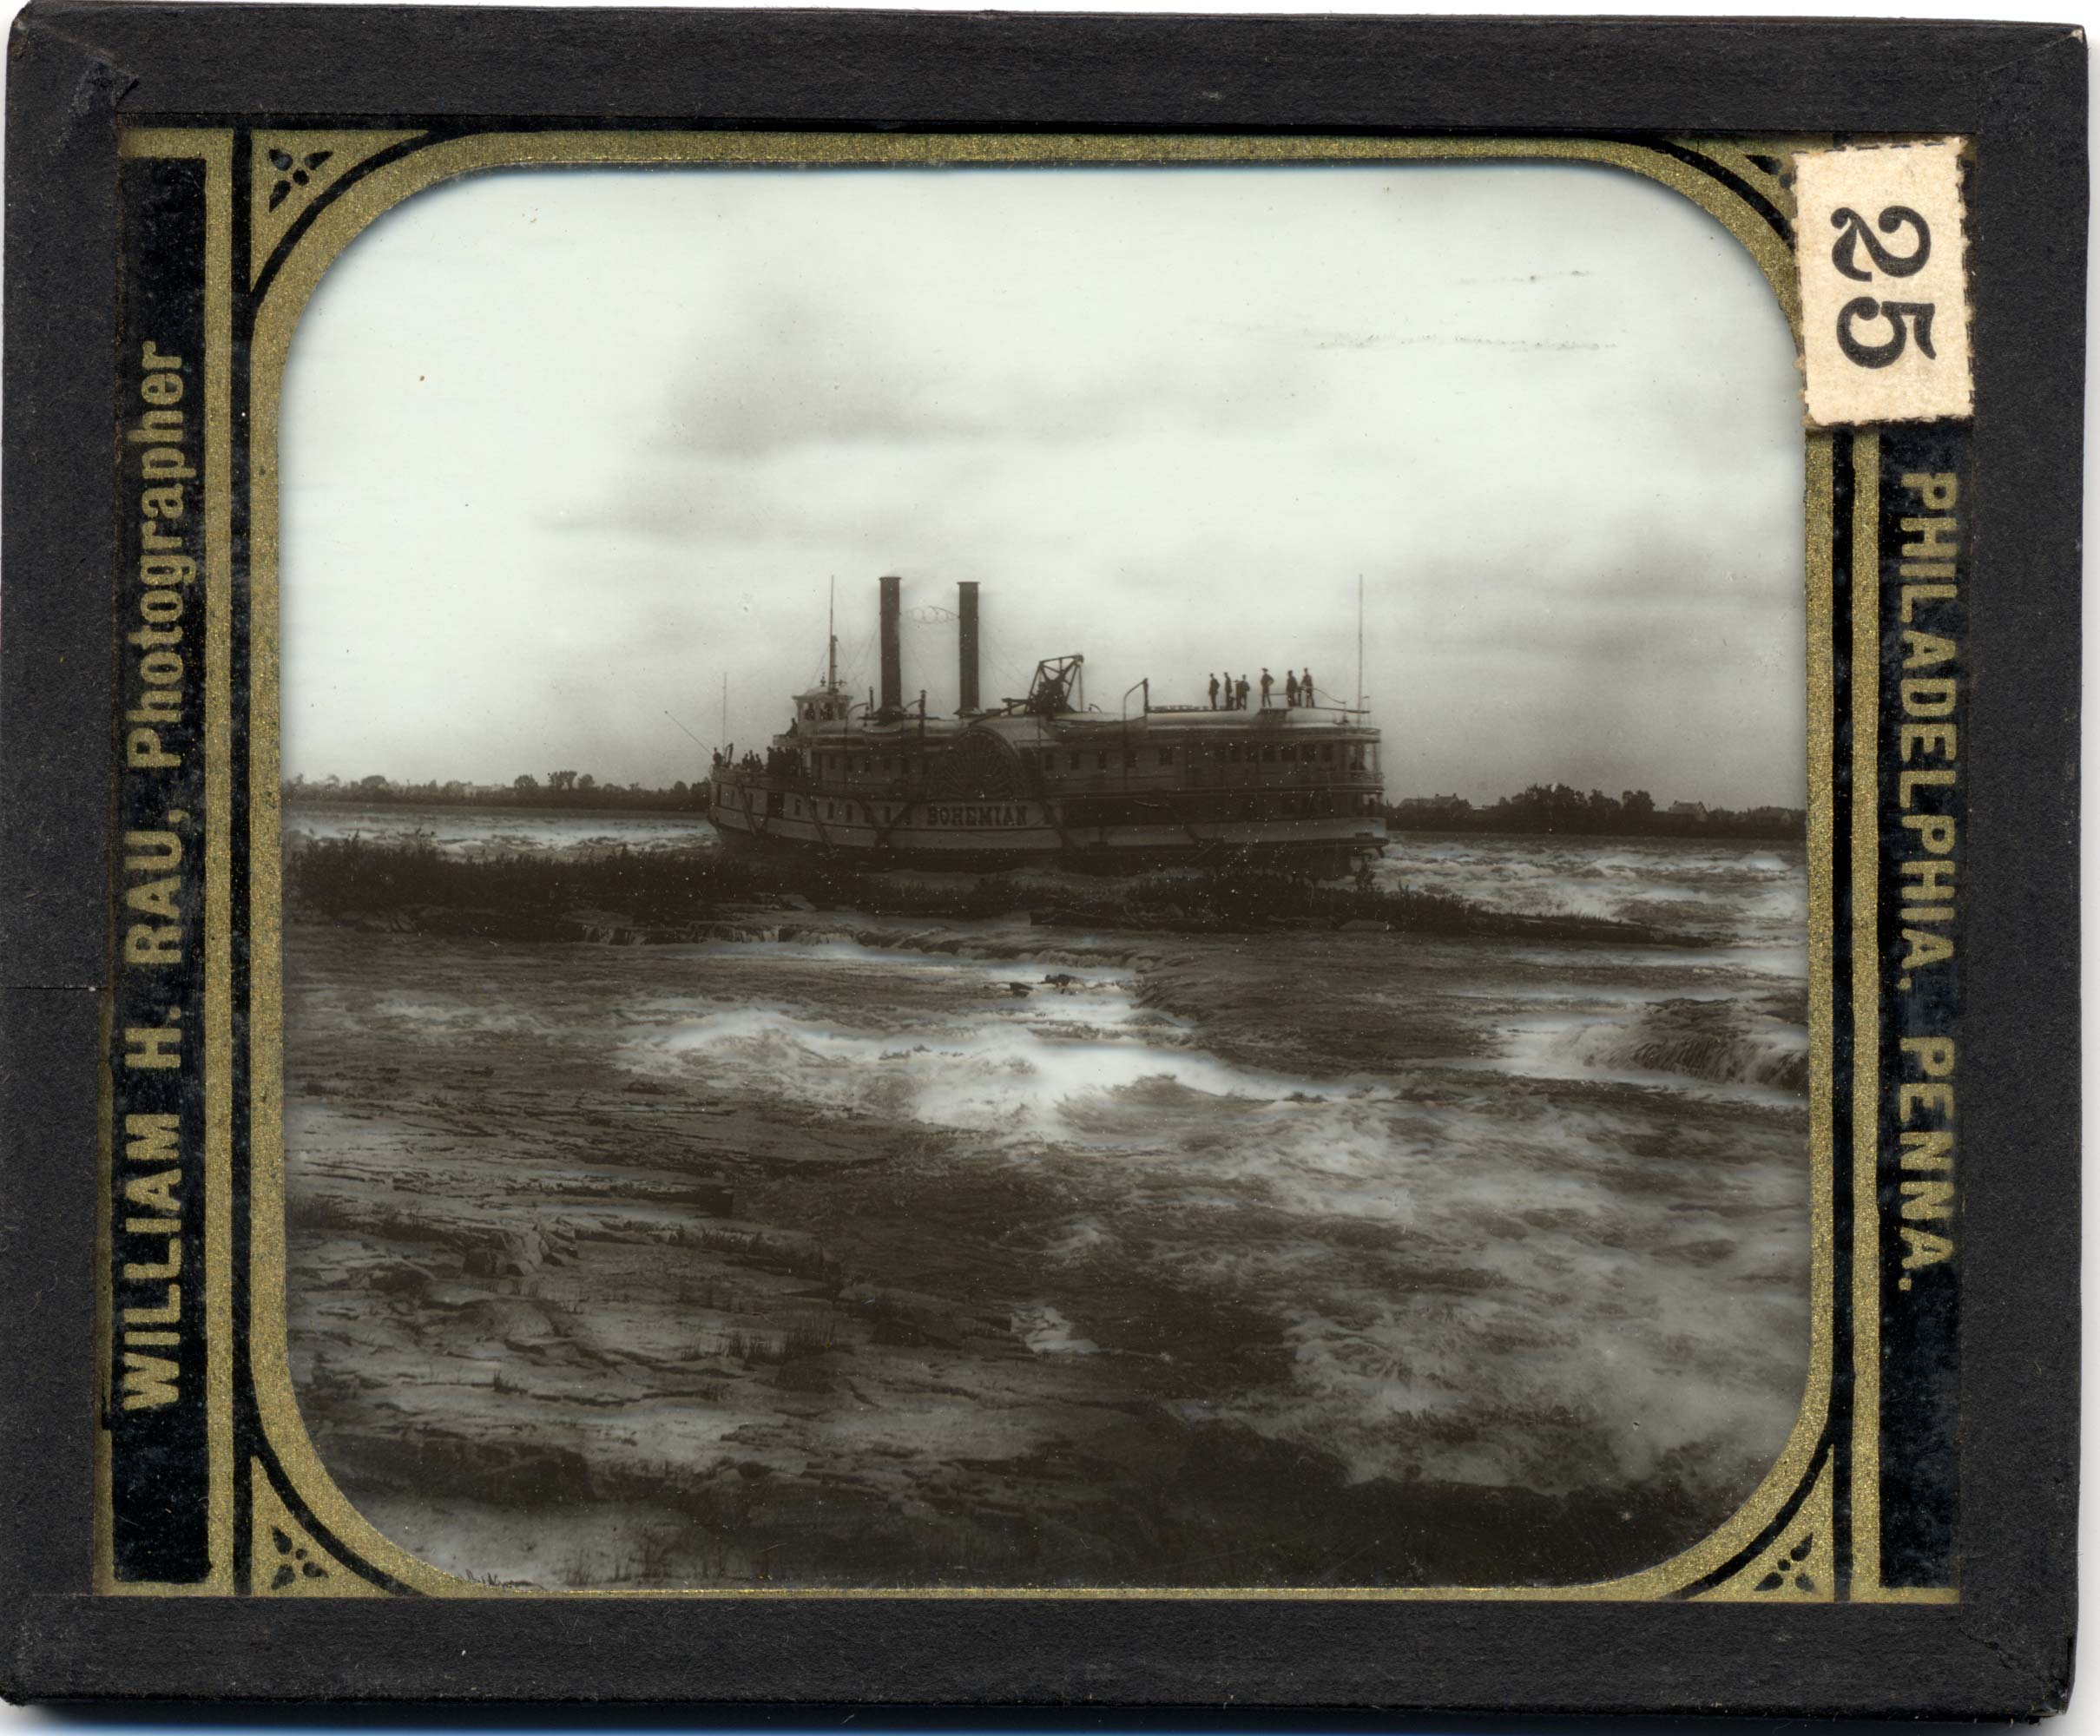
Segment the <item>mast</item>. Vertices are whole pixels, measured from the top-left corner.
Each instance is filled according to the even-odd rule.
[[[1357,635],[1357,708],[1359,714],[1364,711],[1366,703],[1364,690],[1364,575],[1359,573],[1359,585]]]
[[[722,676],[721,705],[721,740],[727,744],[728,678],[726,670]]]
[[[835,575],[831,579],[829,600],[827,603],[827,664],[826,684],[827,690],[835,692],[838,685],[837,665],[837,641],[835,631]]]

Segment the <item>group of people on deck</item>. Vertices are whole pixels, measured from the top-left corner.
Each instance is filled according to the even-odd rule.
[[[1251,690],[1248,678],[1243,673],[1235,680],[1228,672],[1222,676],[1214,673],[1208,681],[1210,709],[1246,710]],[[1289,707],[1315,705],[1315,690],[1309,668],[1296,674],[1287,668],[1284,687],[1284,704]],[[1262,668],[1259,684],[1260,705],[1264,710],[1272,707],[1274,681],[1268,668]]]

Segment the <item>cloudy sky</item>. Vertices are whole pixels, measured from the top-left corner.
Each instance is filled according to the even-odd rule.
[[[834,578],[847,678],[872,682],[876,575],[902,573],[907,608],[952,605],[956,580],[984,582],[988,694],[1019,694],[1037,657],[1083,650],[1096,703],[1149,675],[1155,700],[1194,700],[1209,670],[1313,666],[1324,689],[1354,687],[1358,576],[1366,593],[1366,688],[1386,735],[1389,792],[1496,796],[1539,779],[1733,805],[1803,801],[1801,445],[1792,348],[1777,305],[1741,248],[1679,196],[1618,171],[1560,165],[1282,168],[562,171],[481,175],[411,199],[355,242],[325,279],[294,339],[284,410],[284,740],[288,773],[497,780],[563,766],[651,785],[694,777],[706,758],[664,713],[712,745],[723,733],[747,746],[784,723],[784,696],[821,669],[827,583]],[[954,705],[953,625],[906,623],[905,686]]]

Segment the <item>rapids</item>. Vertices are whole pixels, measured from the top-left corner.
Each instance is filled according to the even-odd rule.
[[[305,1013],[437,1075],[499,1042],[589,1057],[655,1104],[728,1105],[879,1166],[887,1195],[933,1202],[882,1223],[841,1201],[795,1208],[866,1283],[936,1289],[950,1260],[1045,1378],[1142,1384],[1190,1429],[1241,1432],[1338,1463],[1346,1483],[1464,1486],[1560,1496],[1670,1484],[1715,1522],[1748,1495],[1785,1441],[1807,1374],[1809,1252],[1803,852],[1784,845],[1401,837],[1377,874],[1516,911],[1622,917],[1715,937],[1709,948],[1672,950],[1296,930],[1261,936],[1031,934],[1024,922],[932,923],[878,947],[835,937],[623,949],[517,948],[511,963],[438,982],[315,980]],[[936,1419],[909,1426],[912,1450],[936,1459],[966,1448]],[[532,970],[525,956],[592,955],[588,968]],[[862,1405],[884,1406],[866,1360],[856,1364]],[[1208,1343],[1186,1320],[1227,1323],[1230,1343]],[[1010,1200],[1005,1217],[954,1202]]]

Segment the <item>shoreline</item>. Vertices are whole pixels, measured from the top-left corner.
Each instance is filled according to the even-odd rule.
[[[1487,838],[1513,841],[1680,843],[1764,843],[1806,846],[1806,831],[1740,830],[1694,825],[1649,831],[1523,830],[1482,825],[1413,825],[1403,815],[1389,806],[1384,817],[1390,834],[1396,837]],[[357,798],[336,800],[286,797],[280,810],[288,820],[294,814],[322,814],[351,807],[408,814],[424,812],[460,815],[477,814],[497,817],[535,815],[576,816],[598,815],[618,819],[682,819],[711,827],[705,807],[541,803],[522,804],[471,800],[415,802]]]

